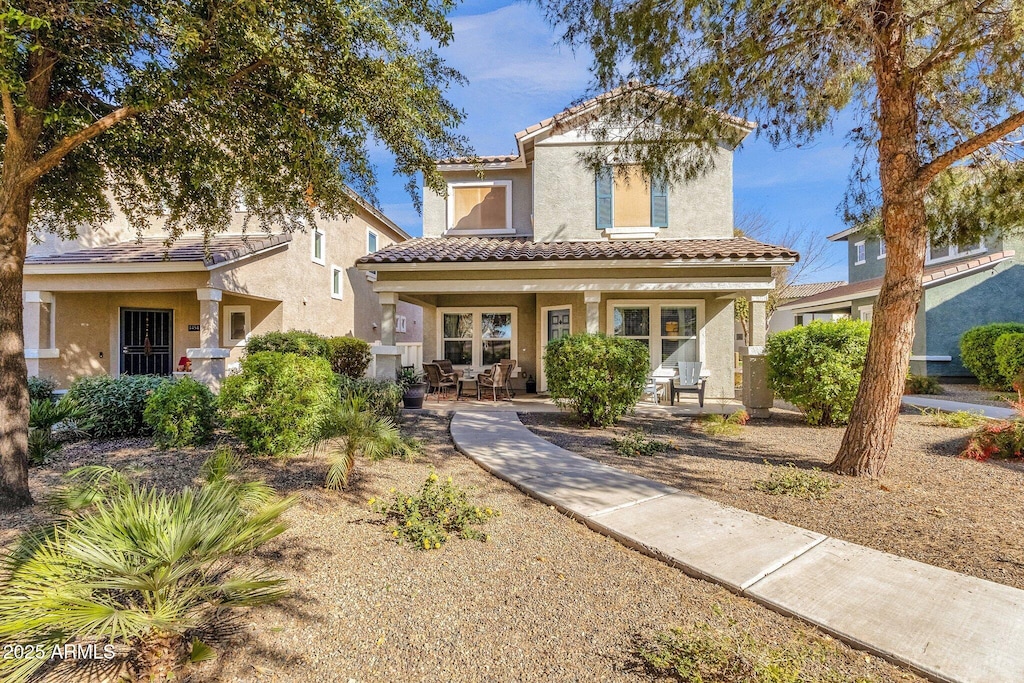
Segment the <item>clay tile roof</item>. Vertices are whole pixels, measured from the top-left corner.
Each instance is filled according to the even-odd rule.
[[[927,286],[932,283],[954,275],[970,273],[986,268],[1015,256],[1015,252],[1011,250],[1004,250],[964,261],[951,264],[937,264],[925,268],[923,276],[923,284]],[[873,292],[881,287],[883,278],[879,277],[850,284],[843,285],[812,295],[785,303],[787,307],[801,307],[823,301],[854,298],[858,295]]]
[[[88,248],[59,254],[41,255],[31,255],[26,258],[26,265],[48,265],[104,263],[195,262],[200,262],[210,266],[226,262],[244,255],[261,251],[289,242],[292,237],[288,234],[228,235],[214,236],[206,243],[202,237],[181,237],[167,247],[164,237],[146,237],[141,239]]]
[[[531,240],[472,237],[416,238],[392,245],[359,259],[358,264],[444,263],[613,260],[611,259],[692,259],[799,258],[797,252],[783,247],[761,243],[747,238],[585,241],[535,242]]]
[[[844,281],[832,281],[830,282],[825,282],[798,284],[793,284],[787,286],[779,292],[779,297],[786,300],[803,298],[813,296],[836,288],[848,284]]]
[[[508,154],[506,155],[495,155],[468,157],[455,157],[438,160],[436,164],[443,165],[470,165],[494,163],[505,163],[514,161],[519,158],[519,154]]]

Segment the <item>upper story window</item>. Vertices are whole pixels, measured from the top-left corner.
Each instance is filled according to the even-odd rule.
[[[367,253],[375,253],[378,249],[378,234],[372,230],[368,230],[367,237]]]
[[[958,245],[948,241],[935,242],[929,241],[926,257],[926,263],[931,263],[949,260],[960,257],[968,256],[986,251],[986,246],[983,238],[976,243],[965,245]]]
[[[854,245],[855,249],[855,265],[863,265],[866,261],[866,243],[862,241],[858,242]]]
[[[596,227],[610,232],[619,229],[644,229],[663,228],[668,226],[668,205],[667,186],[663,181],[647,179],[639,167],[633,166],[606,166],[596,176]],[[656,231],[648,230],[653,238]]]
[[[883,259],[887,257],[887,252],[886,243],[884,239],[880,239],[879,244],[879,250],[878,259]]]
[[[311,257],[312,261],[321,265],[325,265],[325,233],[318,228],[312,228],[312,242]]]
[[[497,181],[474,181],[449,183],[447,203],[447,231],[463,234],[510,234],[514,232],[512,225],[512,182],[507,180]]]

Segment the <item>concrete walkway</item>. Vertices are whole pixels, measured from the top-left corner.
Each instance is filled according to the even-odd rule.
[[[596,462],[560,448],[531,433],[512,412],[458,412],[451,421],[451,434],[458,449],[486,470],[629,547],[662,560],[694,576],[717,582],[780,612],[810,622],[841,639],[939,681],[992,683],[1024,681],[1024,591],[855,545],[734,508]]]
[[[1016,412],[1012,409],[979,404],[953,401],[915,395],[911,396],[904,396],[902,400],[903,404],[909,406],[921,409],[933,409],[945,412],[957,412],[961,411],[979,413],[989,418],[1002,420],[1015,418]]]

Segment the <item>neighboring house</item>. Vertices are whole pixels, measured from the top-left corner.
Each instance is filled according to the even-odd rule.
[[[833,281],[816,283],[794,284],[786,286],[777,293],[777,303],[776,308],[769,321],[769,334],[790,329],[796,325],[796,316],[788,305],[797,300],[817,295],[847,284],[845,281]],[[821,319],[831,320],[849,317],[848,313],[822,314]],[[805,314],[804,323],[812,319],[814,314]]]
[[[1024,250],[1020,240],[994,235],[971,245],[929,244],[924,269],[924,295],[917,314],[910,372],[939,377],[966,378],[971,376],[960,360],[959,339],[965,331],[975,326],[993,322],[1024,320]],[[849,284],[787,303],[783,308],[799,324],[824,317],[848,317],[870,321],[885,270],[887,256],[884,241],[879,237],[851,228],[830,236],[829,240],[848,243]]]
[[[239,361],[248,335],[276,330],[307,330],[326,335],[349,335],[379,343],[383,312],[372,288],[373,274],[357,270],[353,263],[364,254],[410,239],[408,235],[375,208],[360,200],[352,217],[320,222],[317,229],[291,234],[242,233],[245,209],[236,210],[229,227],[205,243],[201,236],[186,234],[169,245],[159,218],[140,237],[122,216],[96,230],[84,230],[75,241],[66,241],[49,234],[28,249],[24,281],[25,345],[30,374],[51,377],[64,389],[78,376],[101,374],[171,374],[179,369],[181,359],[190,357],[193,376],[216,385],[226,366]],[[421,310],[410,303],[396,311],[397,341],[418,342],[422,337]]]
[[[748,296],[763,330],[766,296],[774,287],[771,267],[795,263],[798,254],[785,248],[733,237],[732,149],[720,145],[712,172],[674,188],[640,176],[634,168],[617,169],[615,158],[596,175],[578,159],[581,149],[597,144],[581,124],[599,113],[600,97],[516,133],[517,155],[443,160],[437,166],[447,180],[447,196],[424,190],[422,238],[399,243],[358,260],[359,268],[379,273],[374,287],[386,305],[407,301],[424,307],[424,358],[448,358],[456,367],[482,369],[505,357],[518,360],[518,382],[532,374],[545,389],[542,357],[548,342],[567,333],[600,332],[637,339],[649,347],[651,367],[675,367],[678,361],[700,361],[709,374],[708,397],[733,398],[734,299]],[[751,124],[732,121],[746,135]]]

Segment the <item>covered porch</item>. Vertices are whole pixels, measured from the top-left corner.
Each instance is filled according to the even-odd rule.
[[[512,385],[520,394],[531,377],[542,394],[547,387],[542,358],[549,341],[569,333],[603,333],[635,339],[649,348],[651,373],[673,372],[680,362],[699,362],[707,379],[706,402],[727,404],[736,399],[734,333],[735,299],[747,298],[751,311],[753,336],[744,365],[746,388],[763,388],[762,363],[767,295],[775,286],[770,267],[779,262],[793,262],[792,252],[746,240],[682,240],[538,244],[519,240],[434,238],[413,240],[361,258],[359,268],[378,272],[375,286],[385,310],[382,340],[388,345],[388,320],[399,300],[424,307],[424,360],[448,359],[457,370],[478,372],[505,358],[517,361]],[[771,401],[743,396],[749,410],[766,411]],[[564,256],[543,256],[556,249]]]

